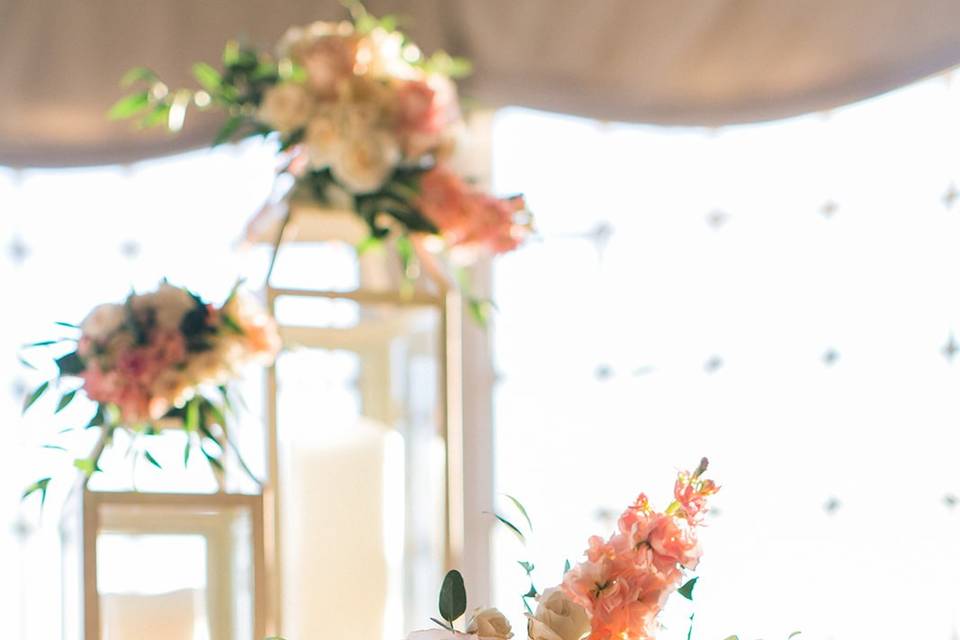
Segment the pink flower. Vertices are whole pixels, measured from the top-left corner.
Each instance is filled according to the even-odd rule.
[[[506,252],[516,248],[529,232],[529,228],[518,219],[518,215],[526,209],[522,198],[501,200],[475,190],[465,183],[459,176],[444,165],[438,165],[423,175],[420,185],[420,194],[415,203],[425,216],[436,225],[448,246],[488,250],[496,254]]]
[[[701,476],[706,470],[708,462],[705,457],[696,471],[692,472],[679,472],[674,489],[674,495],[682,516],[686,518],[691,524],[699,524],[707,510],[707,498],[717,492],[720,488],[711,480],[702,480]]]
[[[698,564],[702,551],[692,526],[685,520],[666,515],[658,516],[657,522],[649,533],[648,542],[654,553],[666,559],[672,564],[677,563],[688,569],[695,569]]]
[[[450,79],[439,75],[435,75],[425,79],[403,80],[397,86],[394,96],[396,115],[396,132],[402,143],[404,155],[407,159],[416,160],[427,154],[439,154],[450,140],[451,129],[461,118],[455,84]]]
[[[352,77],[358,50],[358,39],[352,35],[329,34],[304,43],[298,47],[295,56],[306,71],[308,85],[317,97],[330,98],[335,96],[341,83]]]

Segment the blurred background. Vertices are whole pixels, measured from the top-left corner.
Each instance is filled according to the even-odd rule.
[[[371,9],[411,13],[414,36],[474,58],[478,73],[463,91],[485,105],[490,184],[497,194],[524,192],[538,231],[524,247],[476,271],[497,302],[490,328],[465,328],[464,374],[486,382],[467,389],[464,508],[471,603],[519,614],[529,584],[517,560],[533,561],[540,588],[557,583],[565,560],[579,558],[590,535],[611,531],[620,510],[642,490],[658,503],[669,503],[672,475],[706,455],[722,490],[703,536],[705,551],[695,601],[670,604],[663,637],[682,638],[694,612],[694,638],[781,638],[798,629],[809,639],[960,638],[960,299],[955,280],[960,268],[960,90],[949,67],[960,60],[960,22],[945,2],[883,3],[869,16],[858,2],[804,2],[778,16],[771,2],[722,2],[709,10],[691,2],[657,10],[651,3],[559,3],[552,14],[544,2],[512,3],[497,23],[482,3],[460,1],[443,10],[428,2],[371,3]],[[239,276],[262,280],[267,253],[240,244],[246,223],[271,192],[275,148],[270,140],[210,149],[151,135],[140,149],[126,126],[98,118],[117,97],[115,64],[166,66],[202,57],[200,44],[175,53],[169,41],[92,55],[95,15],[128,11],[104,2],[79,27],[76,43],[97,63],[80,90],[65,81],[63,95],[25,89],[27,53],[84,9],[62,0],[63,14],[11,0],[0,4],[4,41],[1,79],[13,88],[0,112],[0,285],[5,302],[0,337],[0,415],[9,435],[0,466],[0,613],[9,638],[60,638],[60,568],[56,522],[20,505],[21,488],[43,469],[66,474],[56,453],[45,449],[50,413],[19,414],[24,397],[44,376],[20,363],[21,345],[49,337],[56,321],[77,322],[94,305],[168,278],[219,301]],[[332,356],[293,368],[292,378],[319,380],[324,400],[287,419],[323,424],[324,408],[362,415],[355,365]],[[270,15],[263,27],[338,14],[335,3],[291,3],[287,14],[250,1],[235,15]],[[532,51],[575,46],[570,23],[579,16],[587,61],[565,78]],[[511,509],[505,493],[521,499],[534,522],[526,548],[484,511]],[[246,445],[258,452],[262,381],[253,378]],[[190,3],[177,2],[156,34],[185,29]],[[629,25],[649,42],[602,40],[602,27],[623,38]],[[57,426],[82,419],[90,409],[78,406],[56,417]],[[331,278],[350,280],[351,267],[329,263]],[[162,563],[150,570],[153,589],[164,592]],[[488,41],[498,23],[511,34],[500,46]],[[70,130],[70,90],[76,94],[76,129]],[[120,44],[151,27],[146,17]],[[512,616],[516,634],[524,635],[523,616]]]

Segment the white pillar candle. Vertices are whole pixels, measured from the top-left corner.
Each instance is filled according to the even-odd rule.
[[[372,640],[401,637],[402,611],[401,577],[404,519],[403,439],[398,433],[373,420],[361,418],[354,424],[338,428],[313,424],[299,430],[288,442],[284,452],[281,505],[283,517],[283,633],[290,638],[322,638],[334,635]]]

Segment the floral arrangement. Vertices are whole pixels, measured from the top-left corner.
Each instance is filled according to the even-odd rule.
[[[527,609],[527,636],[532,640],[651,640],[659,629],[658,616],[670,595],[676,592],[691,600],[696,578],[686,578],[685,573],[697,567],[701,554],[697,533],[707,511],[707,499],[719,490],[713,481],[703,478],[708,463],[705,458],[693,472],[680,472],[675,483],[673,502],[663,511],[655,511],[643,493],[619,517],[617,530],[610,538],[592,537],[582,562],[572,567],[568,563],[561,584],[539,593],[533,585],[523,599]],[[462,632],[456,630],[455,621],[466,613],[466,596],[462,575],[452,570],[444,580],[439,599],[440,619],[433,619],[441,628],[414,632],[407,640],[510,640],[513,636],[511,625],[505,616],[496,609],[486,608],[475,611]],[[520,530],[506,519],[496,516],[516,533]],[[520,562],[529,575],[534,568],[529,563]],[[526,601],[536,599],[536,609],[532,609]],[[526,510],[514,500],[525,518]]]
[[[81,392],[96,404],[96,411],[87,428],[101,428],[105,444],[109,444],[116,429],[125,428],[135,435],[153,435],[166,425],[175,425],[199,436],[199,449],[212,465],[220,466],[219,455],[227,441],[225,413],[230,407],[230,395],[226,384],[249,362],[271,363],[281,345],[275,323],[253,299],[234,289],[220,307],[207,303],[190,291],[164,282],[153,292],[131,295],[123,302],[96,306],[79,325],[57,323],[80,333],[78,337],[36,343],[30,347],[47,347],[71,344],[71,350],[56,359],[57,379],[42,383],[25,401],[24,412],[42,396],[68,379],[79,379],[80,385],[63,392],[55,408],[58,414]],[[75,465],[89,474],[98,471],[98,451],[92,457],[75,460]],[[45,496],[49,477],[31,485],[24,497],[38,490]],[[160,468],[160,463],[144,448],[146,461]],[[190,453],[191,437],[184,455],[186,460]]]
[[[288,198],[356,212],[368,225],[372,239],[382,239],[394,232],[399,237],[428,234],[440,238],[445,249],[499,253],[515,249],[530,231],[530,219],[522,197],[496,198],[473,187],[450,167],[450,160],[464,126],[454,79],[469,72],[469,63],[440,52],[428,57],[398,29],[394,18],[375,19],[357,3],[349,3],[353,20],[335,23],[319,22],[289,30],[271,54],[230,42],[224,51],[222,72],[205,63],[194,64],[193,73],[202,88],[172,90],[147,68],[133,69],[124,80],[125,85],[142,84],[142,88],[120,100],[110,112],[114,118],[136,118],[142,126],[164,125],[175,131],[181,129],[188,106],[225,110],[227,119],[214,144],[254,135],[276,137],[284,159],[282,172],[295,178]]]

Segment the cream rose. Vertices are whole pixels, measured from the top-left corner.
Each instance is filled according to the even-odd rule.
[[[580,640],[590,629],[590,619],[584,608],[570,600],[560,588],[547,589],[540,597],[536,611],[532,616],[528,615],[528,636],[530,640]]]
[[[354,193],[367,193],[375,191],[380,188],[392,173],[401,157],[400,148],[395,138],[387,132],[373,130],[364,135],[354,135],[342,144],[338,154],[331,166],[332,174],[348,189]]]
[[[309,119],[313,105],[310,95],[304,86],[296,83],[287,82],[278,84],[270,88],[265,94],[256,118],[284,135],[305,125]]]
[[[196,307],[196,301],[188,292],[183,289],[164,282],[155,292],[136,296],[131,300],[131,304],[138,316],[144,313],[152,307],[157,326],[163,329],[178,330],[185,314]]]
[[[504,615],[495,608],[488,608],[475,611],[466,629],[467,633],[478,636],[482,640],[508,640],[513,637],[511,625]]]
[[[308,154],[311,166],[316,169],[321,169],[329,166],[338,155],[340,151],[343,135],[340,124],[340,116],[336,109],[327,109],[313,116],[308,124],[304,141]]]
[[[99,342],[105,340],[118,330],[125,321],[125,311],[123,305],[117,304],[101,304],[94,308],[81,323],[81,329],[84,336],[94,341]]]

